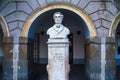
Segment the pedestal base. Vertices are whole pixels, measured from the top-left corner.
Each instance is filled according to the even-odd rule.
[[[69,46],[68,39],[49,39],[48,46],[48,62],[47,69],[49,77],[49,80],[69,80],[69,78],[68,77],[70,68],[69,63]]]

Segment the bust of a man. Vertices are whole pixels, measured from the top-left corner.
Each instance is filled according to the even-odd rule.
[[[62,25],[63,17],[64,17],[62,13],[58,12],[56,12],[55,14],[54,12],[53,18],[55,22],[55,23],[52,27],[47,30],[47,34],[48,34],[50,38],[67,38],[67,35],[71,33],[70,32],[68,28]]]

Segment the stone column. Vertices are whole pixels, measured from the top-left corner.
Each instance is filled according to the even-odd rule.
[[[48,63],[47,67],[48,75],[49,80],[69,80],[68,77],[70,68],[69,61],[69,44],[68,39],[49,39],[48,42]]]
[[[114,38],[108,37],[103,37],[99,38],[92,38],[89,40],[87,40],[86,51],[86,73],[87,77],[91,80],[115,80],[115,56],[114,50],[115,42]]]
[[[23,37],[20,37],[19,40],[19,57],[18,66],[21,68],[19,69],[18,70],[18,80],[28,80],[28,39]]]
[[[13,38],[11,37],[6,37],[8,38],[4,38],[3,42],[4,40],[4,46],[3,44],[4,49],[3,52],[4,50],[4,54],[3,67],[3,80],[13,80],[13,73],[12,75],[13,71],[13,67],[12,69],[13,61],[12,62],[13,53]]]
[[[4,59],[3,66],[4,70],[3,68],[4,75],[3,76],[3,80],[13,80],[13,66],[14,68],[13,63],[14,58],[13,55],[14,41],[13,42],[14,38],[12,37],[7,37],[9,38],[4,38]],[[28,68],[27,53],[27,47],[28,39],[26,38],[19,38],[19,52],[18,50],[19,54],[18,52],[19,57],[18,60],[18,66],[17,64],[18,67],[17,79],[18,78],[17,80],[27,80],[28,76]]]

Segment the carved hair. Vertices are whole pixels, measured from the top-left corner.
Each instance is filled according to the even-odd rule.
[[[55,12],[53,16],[53,20],[57,14],[59,14],[63,20],[64,17],[63,14],[60,12]]]

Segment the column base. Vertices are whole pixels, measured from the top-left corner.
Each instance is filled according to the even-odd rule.
[[[93,60],[95,61],[92,60],[88,60],[90,61],[86,61],[86,77],[91,80],[100,80],[101,70],[101,63],[102,62],[98,61]]]
[[[13,70],[12,66],[13,62],[12,60],[4,60],[3,63],[3,75],[2,80],[13,80]]]
[[[5,61],[4,59],[3,64],[3,73],[4,71],[3,75],[2,80],[13,80],[13,66],[12,68],[13,64],[13,62],[14,61],[10,60]],[[27,68],[28,62],[25,60],[20,60],[19,62],[18,60],[18,65],[20,68],[21,69],[18,68],[18,76],[17,74],[18,80],[28,80],[28,68],[27,70],[28,66]]]
[[[94,61],[88,60],[90,61],[86,61],[86,75],[88,79],[93,80],[102,80],[101,77],[101,62],[99,61]],[[105,66],[105,80],[116,80],[115,73],[116,69],[115,65],[115,61],[114,60],[110,60],[108,61],[107,59]]]
[[[108,60],[110,61],[106,61],[105,72],[105,80],[116,80],[116,74],[115,76],[116,69],[116,65],[115,67],[116,63],[115,60]]]
[[[18,63],[18,67],[19,65],[20,69],[18,69],[18,80],[28,80],[28,68],[27,64],[28,66],[28,61],[26,60],[20,60]]]

